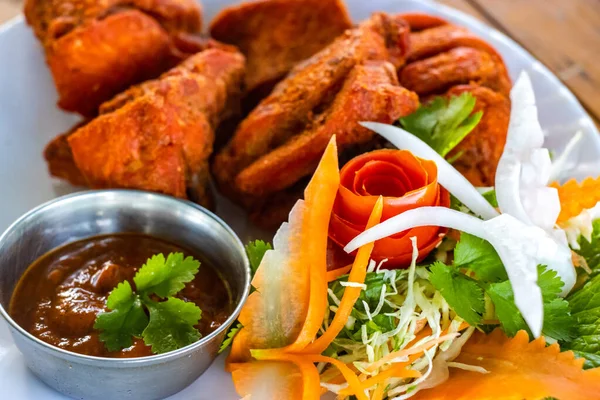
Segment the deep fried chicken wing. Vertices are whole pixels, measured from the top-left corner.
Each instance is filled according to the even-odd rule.
[[[211,36],[220,41],[236,45],[247,56],[247,68],[246,85],[248,90],[267,94],[274,84],[282,78],[299,62],[308,58],[325,47],[352,25],[342,0],[257,0],[224,9],[211,23],[210,30]]]
[[[158,79],[135,86],[101,106],[101,115],[69,135],[67,141],[71,151],[74,163],[89,186],[96,188],[119,187],[134,188],[159,192],[183,198],[189,198],[209,207],[211,202],[207,187],[209,175],[208,162],[214,139],[214,129],[227,114],[229,104],[240,99],[244,68],[244,57],[239,53],[217,49],[211,49],[191,57],[179,66],[169,71]],[[49,159],[50,171],[73,171],[66,167],[68,158]],[[62,161],[62,170],[55,166]],[[60,173],[60,177],[70,177],[65,173]],[[62,136],[56,143],[64,143]]]
[[[303,189],[303,179],[312,173],[330,137],[337,134],[339,151],[371,141],[372,134],[358,125],[360,120],[374,120],[388,123],[415,110],[418,106],[417,95],[398,86],[395,69],[402,65],[407,47],[407,26],[404,21],[382,14],[376,14],[356,28],[348,31],[323,50],[294,68],[286,78],[276,86],[273,92],[257,106],[241,124],[227,147],[217,155],[212,170],[221,189],[246,207],[261,225],[281,223],[276,217],[284,216]]]
[[[95,116],[99,105],[130,85],[157,76],[181,60],[182,54],[177,48],[173,38],[183,32],[197,32],[201,27],[201,11],[195,0],[28,0],[25,5],[25,17],[44,47],[47,60],[59,93],[59,107],[69,111],[75,111],[88,116]]]
[[[453,164],[471,183],[477,186],[494,186],[495,176],[497,165],[504,149],[510,116],[510,102],[508,98],[488,88],[474,85],[463,85],[454,87],[447,92],[445,96],[457,96],[465,92],[470,92],[476,99],[476,105],[473,112],[483,111],[482,119],[477,126],[449,155],[450,159],[459,154],[458,158]]]

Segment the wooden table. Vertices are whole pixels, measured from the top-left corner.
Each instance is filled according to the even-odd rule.
[[[600,127],[600,0],[438,0],[443,3],[461,10],[482,20],[511,37],[518,42],[554,72],[577,96]],[[18,14],[21,7],[21,0],[0,0],[0,23]]]

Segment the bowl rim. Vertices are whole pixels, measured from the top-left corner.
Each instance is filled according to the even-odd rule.
[[[165,353],[141,357],[111,358],[86,355],[62,349],[46,342],[36,337],[20,326],[8,313],[8,312],[0,302],[0,314],[14,330],[37,347],[60,358],[70,360],[76,363],[91,364],[107,367],[119,367],[123,368],[133,366],[161,364],[184,357],[195,352],[227,330],[235,321],[239,315],[250,293],[251,281],[251,272],[249,260],[245,252],[244,246],[237,234],[217,215],[203,207],[190,201],[158,193],[127,189],[108,189],[104,190],[85,190],[58,197],[33,208],[21,216],[6,229],[0,236],[0,244],[4,241],[7,236],[27,219],[51,207],[57,206],[61,203],[71,201],[76,198],[85,198],[110,195],[115,196],[127,196],[136,197],[145,196],[169,203],[176,203],[190,208],[195,212],[200,212],[212,219],[220,225],[236,244],[244,255],[243,260],[245,271],[244,277],[245,283],[238,303],[225,322],[214,331],[195,342],[182,348]]]

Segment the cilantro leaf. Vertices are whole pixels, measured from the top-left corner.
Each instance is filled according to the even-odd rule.
[[[109,351],[115,351],[132,346],[133,342],[132,337],[141,335],[148,322],[148,318],[143,308],[139,297],[133,291],[128,281],[124,281],[117,286],[110,294],[107,299],[106,305],[110,312],[104,312],[98,315],[93,328],[100,330],[100,339],[105,345]]]
[[[496,314],[505,333],[509,336],[514,336],[519,330],[523,329],[527,330],[527,326],[514,301],[514,295],[510,281],[509,280],[499,283],[494,283],[487,286],[486,293],[494,304]]]
[[[463,268],[467,268],[474,272],[478,279],[487,282],[495,282],[509,279],[508,278],[505,268],[501,260],[496,251],[490,243],[480,238],[462,232],[454,252],[454,264],[458,267]]]
[[[142,334],[145,344],[152,347],[152,351],[156,354],[159,354],[171,351],[184,347],[197,341],[201,336],[200,332],[194,327],[201,318],[201,310],[193,303],[171,297],[163,302],[155,302],[147,298],[143,300],[150,313],[150,319],[148,324]]]
[[[549,270],[542,266],[538,266],[538,284],[542,292],[542,296],[544,301],[544,325],[542,330],[543,334],[557,340],[568,340],[574,336],[574,322],[569,305],[567,301],[559,297],[563,283],[557,275],[555,271]],[[505,332],[508,336],[513,336],[521,329],[529,331],[527,325],[514,302],[514,294],[509,280],[499,283],[489,284],[486,289],[486,293],[494,303],[496,314]]]
[[[557,298],[561,294],[564,284],[558,275],[556,271],[549,269],[544,266],[538,266],[538,279],[537,283],[541,290],[544,302],[548,302],[553,300]]]
[[[440,291],[446,301],[455,312],[468,323],[474,326],[478,325],[481,321],[485,308],[484,295],[483,291],[477,282],[456,270],[440,262],[436,262],[431,267],[431,272],[429,279],[435,288]]]
[[[264,256],[267,251],[272,249],[271,243],[266,243],[261,240],[256,240],[256,241],[248,243],[245,247],[250,263],[251,270],[253,275],[255,274]]]
[[[242,324],[238,322],[234,327],[230,328],[218,351],[218,354],[220,354],[226,350],[232,343],[234,338],[239,332],[243,327],[243,325]]]
[[[193,280],[195,275],[199,269],[200,263],[191,257],[184,258],[183,253],[170,253],[165,262],[164,255],[160,254],[156,255],[149,259],[146,263],[135,275],[134,280],[138,293],[155,294],[161,298],[165,298],[176,294],[185,287],[185,284]]]
[[[458,96],[451,97],[449,100],[443,97],[435,97],[431,103],[422,106],[415,112],[398,120],[403,128],[421,139],[441,155],[445,156],[463,140],[475,127],[481,119],[483,112],[472,113],[476,104],[476,99],[472,94],[465,92]]]

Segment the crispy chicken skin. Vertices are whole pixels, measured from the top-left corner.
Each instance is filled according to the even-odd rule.
[[[27,0],[25,7],[25,17],[44,47],[47,61],[55,81],[59,95],[59,106],[65,110],[78,112],[86,116],[95,116],[100,104],[135,83],[157,76],[180,61],[183,55],[177,48],[173,38],[182,33],[198,32],[201,27],[201,11],[195,0]]]
[[[402,21],[383,14],[376,14],[356,28],[349,30],[320,52],[295,67],[286,78],[277,85],[271,94],[261,102],[239,126],[232,140],[215,158],[213,172],[221,190],[248,209],[260,225],[275,225],[281,222],[295,199],[303,192],[303,179],[313,172],[330,137],[336,133],[340,151],[370,141],[373,134],[358,125],[358,121],[371,120],[389,123],[404,115],[412,113],[418,106],[418,95],[399,87],[395,71],[403,62],[403,55],[407,48],[407,25]]]
[[[74,164],[90,187],[97,188],[119,187],[140,189],[159,192],[182,198],[189,198],[205,206],[212,206],[212,200],[207,188],[209,176],[208,160],[212,152],[214,129],[227,114],[230,103],[240,100],[245,58],[239,53],[217,49],[210,49],[191,57],[159,78],[133,87],[100,107],[101,115],[78,129],[66,139],[72,154]],[[68,165],[63,134],[48,146],[46,153],[51,174],[70,179],[73,167]],[[63,155],[63,158],[52,158],[53,154]],[[63,143],[62,151],[55,149]]]
[[[447,92],[445,96],[457,96],[465,92],[470,92],[476,99],[476,106],[473,112],[483,111],[482,119],[477,126],[449,155],[450,158],[462,153],[453,164],[474,186],[494,186],[496,168],[504,148],[510,117],[510,102],[508,98],[488,88],[474,85],[463,85],[454,87]]]
[[[299,62],[308,58],[325,47],[352,25],[342,0],[256,0],[223,9],[211,23],[210,28],[211,36],[222,42],[236,45],[247,56],[247,66],[246,85],[248,90],[263,93],[267,93],[277,81],[281,79]]]
[[[45,146],[44,157],[48,165],[49,171],[52,176],[65,180],[76,186],[86,186],[87,182],[75,164],[73,159],[73,155],[67,139],[73,133],[86,124],[86,121],[76,125],[70,130],[58,136]]]

